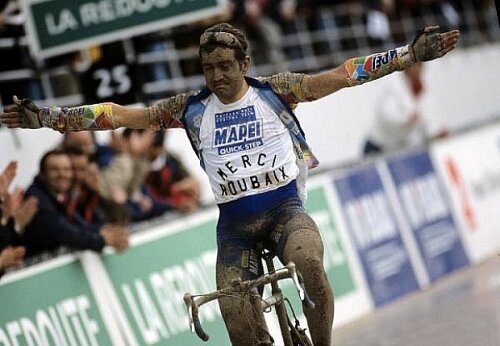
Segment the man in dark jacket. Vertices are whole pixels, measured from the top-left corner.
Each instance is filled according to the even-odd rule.
[[[40,172],[26,192],[26,197],[35,196],[39,199],[39,209],[32,221],[26,228],[24,235],[21,240],[26,249],[26,257],[34,256],[45,251],[52,251],[63,245],[80,250],[87,249],[97,251],[101,251],[105,245],[113,247],[120,253],[128,248],[128,230],[122,226],[106,224],[101,227],[87,223],[83,218],[74,217],[69,221],[66,214],[66,205],[72,184],[73,175],[71,162],[69,156],[62,150],[52,150],[45,154],[40,163]]]

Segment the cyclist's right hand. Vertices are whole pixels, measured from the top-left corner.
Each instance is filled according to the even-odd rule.
[[[10,128],[26,128],[35,129],[43,127],[42,122],[40,118],[40,109],[32,100],[28,99],[24,99],[20,100],[14,95],[13,100],[14,104],[4,107],[3,112],[0,116],[1,123]]]

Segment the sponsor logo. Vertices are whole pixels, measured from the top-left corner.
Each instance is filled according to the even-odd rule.
[[[215,114],[215,128],[213,142],[213,147],[217,149],[219,155],[224,155],[249,150],[263,145],[262,136],[263,138],[263,130],[262,119],[256,119],[255,110],[253,106],[252,106],[228,112],[218,113]]]
[[[397,54],[396,50],[391,50],[384,54],[379,54],[372,57],[372,71],[373,71],[389,63],[394,60]]]

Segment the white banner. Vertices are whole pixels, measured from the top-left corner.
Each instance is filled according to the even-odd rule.
[[[500,220],[499,216],[500,196],[500,125],[495,125],[477,131],[434,144],[431,150],[434,159],[435,165],[446,184],[450,194],[454,211],[460,223],[466,247],[473,262],[477,262],[500,252]]]

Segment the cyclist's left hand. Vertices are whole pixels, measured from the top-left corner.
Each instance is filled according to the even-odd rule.
[[[411,45],[411,50],[416,61],[427,61],[442,57],[443,56],[455,48],[461,33],[457,30],[453,30],[442,33],[439,33],[439,26],[429,26],[420,30]]]

